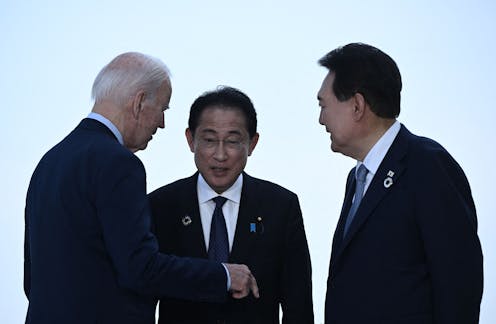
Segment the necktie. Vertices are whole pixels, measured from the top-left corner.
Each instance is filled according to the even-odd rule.
[[[353,202],[349,211],[348,216],[346,220],[344,232],[343,237],[345,237],[351,223],[359,206],[363,196],[365,185],[366,176],[368,171],[364,164],[361,164],[356,173],[356,186],[354,198]]]
[[[214,212],[212,217],[210,233],[208,255],[208,259],[223,262],[227,262],[229,255],[229,245],[227,231],[224,216],[222,211],[222,207],[227,199],[220,196],[218,196],[212,199],[216,204]]]

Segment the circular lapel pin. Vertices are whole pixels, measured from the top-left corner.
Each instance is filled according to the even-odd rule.
[[[183,217],[182,220],[183,225],[186,226],[190,225],[192,222],[192,220],[190,216],[188,215],[187,215]]]
[[[393,183],[393,179],[391,177],[387,177],[384,181],[384,183],[383,183],[385,188],[389,188]]]

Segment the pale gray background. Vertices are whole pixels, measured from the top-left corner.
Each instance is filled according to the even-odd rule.
[[[147,168],[149,190],[193,173],[195,169],[184,135],[190,103],[201,93],[222,84],[238,87],[251,97],[258,111],[260,141],[246,168],[250,174],[276,182],[299,194],[313,263],[314,303],[316,323],[323,323],[325,289],[332,237],[342,203],[346,174],[355,161],[330,151],[328,135],[317,122],[319,110],[315,95],[327,71],[315,62],[334,47],[357,41],[373,44],[391,55],[399,66],[403,76],[402,111],[399,119],[413,132],[434,138],[444,145],[463,167],[470,181],[478,210],[479,230],[485,257],[485,286],[480,323],[496,323],[496,272],[494,200],[495,172],[486,174],[495,159],[494,94],[496,22],[496,3],[492,1],[401,1],[397,0],[363,1],[145,1],[28,1],[0,0],[0,82],[1,104],[1,199],[0,248],[1,264],[0,323],[23,323],[27,304],[22,289],[23,240],[24,223],[23,212],[26,189],[32,172],[43,153],[69,132],[91,110],[90,89],[97,72],[114,56],[126,51],[139,51],[159,57],[169,66],[173,74],[172,109],[166,113],[166,128],[158,133],[146,152],[138,153]]]

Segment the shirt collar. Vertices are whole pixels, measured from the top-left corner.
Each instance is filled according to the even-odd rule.
[[[96,120],[104,124],[114,135],[122,146],[123,144],[123,138],[121,134],[115,125],[109,120],[103,116],[97,113],[93,112],[92,112],[86,117],[88,118]]]
[[[358,170],[358,167],[363,163],[371,174],[375,175],[382,161],[387,153],[393,142],[400,130],[401,126],[400,122],[396,120],[390,127],[375,144],[369,152],[365,158],[363,162],[358,161],[356,170]]]
[[[212,189],[208,184],[200,173],[198,177],[197,187],[199,203],[201,204],[206,202],[218,196],[226,197],[229,200],[239,204],[240,203],[241,195],[243,180],[243,176],[244,175],[240,174],[237,179],[232,186],[225,191],[223,193],[219,194]]]

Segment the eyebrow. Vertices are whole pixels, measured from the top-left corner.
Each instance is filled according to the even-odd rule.
[[[216,133],[218,132],[213,129],[207,128],[202,130],[201,133],[207,133],[218,134]],[[231,130],[227,132],[229,133],[227,134],[232,135],[237,135],[242,136],[242,133],[240,131],[236,130]]]

